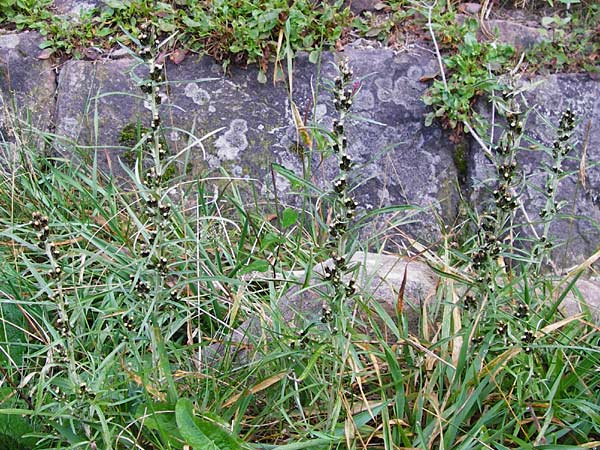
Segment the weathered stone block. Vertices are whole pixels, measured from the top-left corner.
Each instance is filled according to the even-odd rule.
[[[76,145],[83,148],[84,153],[89,152],[91,158],[96,153],[103,169],[119,173],[118,156],[123,153],[119,140],[121,132],[128,124],[135,124],[139,121],[149,121],[149,113],[143,108],[143,96],[128,72],[136,67],[136,63],[130,59],[122,59],[113,61],[99,62],[70,60],[64,64],[58,78],[58,88],[56,106],[56,134],[66,139],[59,144],[62,152],[71,152]]]
[[[529,49],[543,42],[550,42],[552,39],[552,31],[537,27],[533,27],[505,20],[490,20],[486,22],[488,30],[496,36],[500,42],[511,44],[519,50]]]
[[[31,32],[0,35],[0,131],[5,139],[10,139],[11,133],[10,127],[28,128],[29,124],[41,131],[48,131],[51,126],[54,111],[55,79],[54,67],[51,61],[38,59],[40,51],[39,46],[42,39],[39,34]],[[11,123],[13,118],[17,121]]]
[[[323,188],[336,177],[337,169],[333,159],[323,162],[321,154],[303,146],[292,113],[293,101],[310,131],[321,126],[328,130],[335,115],[330,94],[322,80],[334,77],[333,55],[325,54],[321,74],[317,66],[309,63],[306,55],[298,55],[294,61],[292,94],[284,82],[260,84],[255,71],[233,68],[230,75],[223,76],[219,65],[209,58],[189,57],[179,65],[167,64],[168,83],[161,108],[166,138],[174,155],[186,149],[197,174],[210,170],[224,170],[231,176],[259,180],[263,194],[268,197],[276,188],[282,201],[294,202],[289,182],[277,175],[275,188],[271,183],[270,164],[276,162],[300,175],[309,161],[313,168],[312,181]],[[435,62],[430,55],[421,53],[396,55],[391,50],[362,50],[348,49],[345,53],[361,85],[352,111],[356,118],[348,127],[349,152],[358,167],[354,181],[359,202],[365,209],[398,204],[414,204],[432,211],[417,217],[422,221],[411,230],[416,237],[431,240],[439,233],[433,212],[450,221],[454,217],[457,197],[454,188],[456,173],[452,158],[452,146],[438,127],[423,128],[422,123],[425,107],[419,98],[427,86],[418,79],[435,71]],[[104,62],[72,61],[65,65],[59,79],[57,132],[69,137],[80,144],[98,146],[109,158],[106,164],[115,169],[120,130],[129,124],[148,120],[140,92],[126,74],[136,63],[131,59]]]

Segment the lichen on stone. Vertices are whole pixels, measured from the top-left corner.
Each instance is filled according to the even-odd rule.
[[[199,87],[197,83],[193,82],[186,84],[184,90],[185,96],[189,98],[196,104],[200,106],[204,105],[209,103],[211,99],[210,94],[205,90]]]
[[[20,36],[17,34],[6,34],[8,35],[0,36],[0,45],[1,47],[10,49],[14,49],[18,47],[20,43]]]
[[[229,129],[224,134],[219,137],[215,143],[215,147],[217,148],[217,156],[222,160],[233,160],[238,158],[240,152],[244,150],[248,147],[248,143],[246,133],[248,130],[247,121],[242,119],[234,119],[231,123]]]

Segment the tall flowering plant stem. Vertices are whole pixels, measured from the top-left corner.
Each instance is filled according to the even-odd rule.
[[[331,134],[331,149],[337,160],[338,168],[338,176],[333,180],[331,195],[333,199],[332,206],[332,219],[329,225],[328,232],[329,238],[326,245],[334,264],[325,268],[324,279],[330,283],[332,292],[330,296],[324,298],[322,310],[322,322],[330,324],[331,333],[338,333],[340,326],[344,328],[346,323],[343,319],[344,307],[347,299],[356,293],[356,279],[348,276],[351,270],[348,266],[348,261],[350,257],[348,247],[348,229],[356,214],[357,204],[350,191],[349,182],[349,174],[353,167],[353,163],[348,152],[348,141],[345,135],[345,127],[353,100],[360,85],[352,80],[353,73],[346,59],[341,59],[337,64],[338,74],[334,80],[333,87],[334,105],[337,115],[333,122]]]
[[[562,115],[556,134],[556,138],[548,152],[551,159],[551,164],[547,167],[544,188],[545,203],[539,214],[542,224],[542,232],[534,244],[533,253],[535,257],[541,258],[538,270],[541,269],[543,261],[550,261],[550,255],[553,245],[549,237],[550,226],[557,217],[560,210],[566,205],[566,201],[557,201],[556,195],[560,181],[568,175],[564,170],[564,162],[573,151],[571,140],[575,125],[575,116],[571,110],[566,110]]]
[[[518,166],[517,158],[524,132],[524,125],[526,118],[526,113],[522,111],[521,106],[514,96],[508,93],[504,98],[500,111],[506,121],[506,127],[489,157],[494,167],[495,175],[495,184],[493,188],[493,203],[482,216],[478,225],[477,242],[471,254],[471,264],[478,276],[478,281],[484,295],[495,290],[497,270],[503,271],[510,270],[502,256],[502,252],[509,254],[513,254],[514,236],[514,222],[517,210],[520,204],[520,196],[523,183],[523,178]]]
[[[157,33],[149,22],[145,22],[140,25],[136,39],[139,47],[137,51],[148,73],[147,77],[138,81],[139,88],[145,95],[145,103],[151,111],[150,127],[144,127],[137,148],[136,172],[140,195],[144,206],[141,217],[145,220],[136,241],[137,254],[141,259],[142,266],[132,278],[132,288],[137,294],[144,305],[145,311],[153,311],[179,299],[179,291],[168,288],[178,283],[174,274],[177,259],[169,243],[174,232],[172,222],[172,204],[169,194],[168,180],[171,161],[161,121],[160,108],[162,101],[162,91],[166,85],[164,66],[159,60],[160,41]]]

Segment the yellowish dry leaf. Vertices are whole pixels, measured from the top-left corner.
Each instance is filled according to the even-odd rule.
[[[287,374],[287,372],[282,372],[266,379],[249,389],[249,394],[255,394],[271,386],[279,381],[284,378]],[[230,406],[240,399],[243,394],[244,393],[240,393],[235,395],[225,402],[223,405],[225,408]]]
[[[306,146],[312,147],[312,139],[303,121],[296,104],[292,100],[291,107],[296,128],[299,135]]]

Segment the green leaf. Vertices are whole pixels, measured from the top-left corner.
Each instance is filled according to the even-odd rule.
[[[322,190],[313,184],[297,175],[292,171],[277,163],[273,163],[272,167],[275,172],[282,176],[286,179],[295,187],[303,187],[320,195],[325,194]]]
[[[0,449],[8,448],[17,450],[35,447],[36,438],[24,438],[24,436],[32,432],[33,430],[30,424],[25,418],[20,415],[14,414],[0,414]],[[0,398],[9,400],[0,404],[2,408],[20,403],[19,399],[13,399],[14,392],[12,388],[4,387],[0,389]],[[11,445],[6,443],[11,441]]]
[[[286,228],[296,223],[298,219],[298,212],[295,210],[291,208],[287,208],[283,211],[282,218],[282,222],[281,220],[282,227]]]
[[[320,54],[320,51],[318,50],[314,50],[310,52],[309,57],[309,62],[313,64],[315,64],[318,62]]]
[[[422,102],[423,101],[425,105],[432,105],[434,102],[434,98],[428,95],[424,95],[422,98]]]
[[[176,409],[176,421],[180,432],[186,441],[188,445],[192,446],[194,450],[242,450],[241,445],[225,430],[215,423],[195,417],[193,413],[193,408],[191,400],[184,398],[177,400]]]
[[[434,114],[432,113],[427,113],[427,115],[425,117],[424,125],[427,127],[431,126],[433,122]]]
[[[188,27],[193,28],[207,28],[208,26],[208,22],[207,20],[203,20],[202,22],[195,20],[187,16],[183,16],[182,18],[182,22]]]
[[[541,19],[541,23],[543,27],[547,28],[548,27],[553,23],[554,23],[554,19],[555,18],[546,16]]]
[[[415,221],[408,212],[412,211],[415,214],[420,211],[419,207],[414,205],[407,204],[405,205],[395,205],[372,209],[363,215],[359,217],[353,226],[356,227],[361,226],[359,227],[365,226],[371,218],[386,214],[398,212],[405,212],[407,215],[403,219],[405,224],[407,223],[411,223]]]
[[[51,40],[46,39],[39,44],[39,48],[42,49],[49,48],[54,46],[54,42]]]
[[[112,30],[108,27],[102,27],[104,28],[100,28],[96,33],[96,36],[103,37],[105,37],[112,33]]]
[[[174,32],[177,28],[175,24],[166,20],[159,20],[158,24],[158,28],[162,31],[166,33],[170,33]]]
[[[548,444],[545,444],[543,445],[539,445],[534,448],[537,450],[575,450],[579,449],[579,450],[583,447],[574,445]]]
[[[274,10],[267,11],[259,15],[257,19],[257,23],[262,31],[268,31],[274,28],[278,21],[279,14],[283,10],[279,9],[272,9]]]
[[[6,355],[10,355],[10,359],[19,366],[23,363],[23,354],[27,340],[23,331],[27,326],[23,315],[15,305],[9,303],[5,304],[0,304],[0,318],[3,318],[0,322],[0,335],[3,342],[0,346],[3,348],[0,352],[0,365],[5,366],[9,360]],[[2,396],[1,398],[8,398],[8,396]],[[6,276],[2,271],[1,275]],[[0,419],[0,424],[3,422]]]
[[[367,37],[374,38],[379,36],[379,34],[385,31],[385,28],[383,27],[372,27],[365,33],[365,37]]]
[[[478,43],[476,35],[474,32],[469,32],[465,34],[464,39],[464,43],[466,46],[473,47],[477,45]]]
[[[261,239],[260,245],[260,249],[263,250],[274,247],[275,245],[279,244],[283,241],[282,240],[281,236],[277,233],[269,232]]]
[[[308,48],[312,47],[314,43],[314,39],[313,35],[309,34],[303,38],[302,43],[303,47],[308,49]]]
[[[268,271],[270,267],[269,263],[265,260],[255,260],[250,264],[246,266],[241,268],[238,272],[238,274],[242,275],[248,273],[256,271],[259,272],[263,272],[263,273]]]
[[[127,8],[127,4],[126,6],[123,1],[119,0],[104,0],[104,2],[106,5],[107,6],[114,9],[125,9]]]
[[[164,403],[152,403],[139,406],[136,411],[136,416],[145,418],[142,422],[146,428],[160,433],[164,440],[176,448],[181,446],[182,438],[179,432],[175,418],[174,409],[172,404]]]

